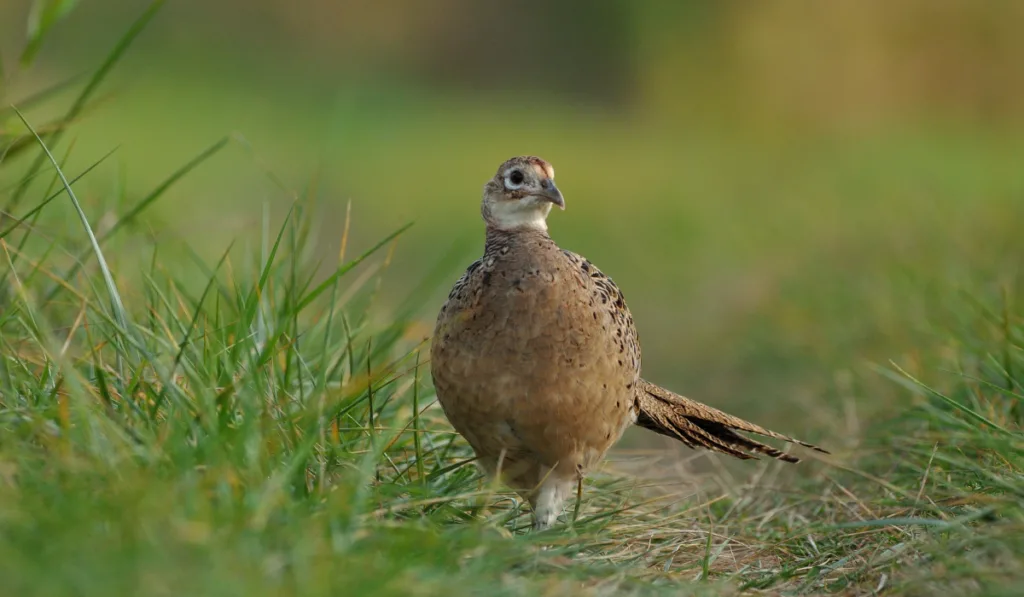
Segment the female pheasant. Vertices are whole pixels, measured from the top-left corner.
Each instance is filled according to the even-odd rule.
[[[453,427],[467,439],[487,473],[498,476],[532,504],[535,530],[552,526],[574,486],[600,460],[631,423],[676,439],[691,447],[702,447],[744,459],[753,458],[752,452],[795,463],[796,457],[736,433],[744,431],[789,441],[823,452],[816,446],[770,431],[659,387],[641,378],[641,352],[634,323],[622,294],[613,281],[582,256],[560,248],[548,235],[546,219],[553,205],[565,209],[564,198],[555,184],[553,166],[535,156],[520,156],[505,161],[484,188],[481,210],[486,227],[484,256],[472,264],[454,286],[438,316],[431,351],[431,371],[439,401]]]

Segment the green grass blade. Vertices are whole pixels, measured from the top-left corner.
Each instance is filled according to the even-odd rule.
[[[391,241],[410,228],[414,224],[410,222],[387,236],[355,259],[341,266],[330,276],[299,301],[296,309],[300,311],[311,303],[321,294],[329,288],[337,280]]]
[[[80,73],[67,78],[12,103],[20,108],[23,112],[39,104],[59,94],[81,80],[85,75]],[[14,113],[10,106],[4,106],[0,108],[0,118],[6,118]],[[0,75],[0,80],[2,80],[2,75]]]
[[[900,367],[894,361],[889,362],[897,371],[908,379],[916,386],[920,388],[928,394],[933,396],[953,408],[965,414],[970,418],[978,422],[983,423],[1004,434],[1013,435],[1010,431],[979,413],[971,409],[925,384]]]
[[[26,45],[19,60],[24,68],[31,65],[47,36],[57,22],[68,15],[78,3],[78,0],[35,0],[30,8]]]
[[[132,223],[135,219],[158,199],[176,182],[217,153],[226,145],[229,138],[225,137],[204,150],[173,173],[133,206],[126,214],[122,216],[105,232],[98,238],[100,245],[108,240],[123,227]],[[92,251],[87,250],[82,252],[64,275],[64,279],[70,279],[84,266]],[[56,286],[51,288],[44,300],[48,301],[53,299],[60,288]]]
[[[119,40],[99,68],[95,71],[83,90],[79,95],[65,114],[61,122],[67,123],[76,118],[88,101],[141,32],[142,32],[162,6],[165,0],[154,0]],[[13,194],[4,211],[12,212],[20,202],[28,188],[28,184],[23,184]],[[39,155],[29,168],[27,176],[34,174],[47,160],[46,152]],[[57,145],[65,129],[61,125],[50,137],[50,145]]]
[[[216,285],[216,276],[227,257],[233,245],[233,242],[224,252],[214,268],[206,284],[202,293],[196,302],[191,319],[180,342],[168,376],[173,379],[184,355],[185,351],[192,340],[191,336],[203,312],[203,304],[210,291]],[[166,386],[154,402],[150,412],[151,419],[158,411],[166,396]]]
[[[0,232],[0,239],[4,238],[17,228],[23,225],[26,221],[39,213],[52,201],[64,194],[66,190],[62,189],[50,195],[43,201],[14,222],[10,227]],[[72,186],[101,164],[108,158],[116,152],[118,148],[114,148],[107,153],[76,176],[69,181]]]
[[[100,238],[100,242],[107,240],[115,234],[123,227],[133,222],[137,216],[163,195],[168,189],[182,178],[223,149],[229,141],[228,137],[224,137],[202,151],[173,173],[137,203],[126,213],[115,222]]]
[[[128,317],[113,277],[99,244],[86,215],[79,202],[70,183],[66,177],[44,141],[35,131],[29,122],[18,109],[14,108],[15,112],[24,124],[32,133],[47,158],[56,171],[77,213],[94,251],[107,289],[112,311],[118,322],[124,330],[128,331]]]

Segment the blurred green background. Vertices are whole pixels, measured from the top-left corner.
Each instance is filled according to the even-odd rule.
[[[96,220],[141,196],[209,144],[230,132],[237,141],[176,186],[147,215],[139,237],[156,236],[166,260],[182,242],[211,257],[235,239],[258,239],[265,205],[279,219],[298,192],[315,183],[322,225],[314,251],[329,264],[336,260],[348,201],[352,200],[352,251],[369,245],[408,220],[417,223],[399,244],[381,294],[384,306],[397,305],[446,258],[451,265],[420,309],[423,322],[412,334],[427,335],[448,287],[481,250],[483,230],[477,210],[481,187],[504,158],[529,152],[553,162],[569,208],[551,217],[551,232],[561,245],[588,256],[622,286],[640,328],[646,376],[689,395],[798,435],[811,430],[856,436],[864,419],[893,406],[871,366],[893,359],[911,368],[928,353],[942,357],[941,328],[962,323],[949,320],[935,291],[968,283],[1013,289],[1024,246],[1024,35],[1024,4],[1010,1],[700,2],[613,0],[547,2],[256,0],[167,2],[68,137],[76,143],[68,170],[77,172],[117,146],[116,155],[75,186]],[[83,1],[51,34],[31,69],[18,66],[30,1],[0,2],[0,49],[4,74],[0,100],[10,104],[71,75],[94,69],[145,6],[136,0]],[[114,263],[124,277],[152,252],[125,242]],[[59,213],[40,222],[54,234],[75,224]],[[48,115],[44,107],[28,115],[39,122]]]

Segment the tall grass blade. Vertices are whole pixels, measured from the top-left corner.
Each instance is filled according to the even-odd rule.
[[[80,73],[67,78],[41,90],[25,97],[12,103],[17,106],[24,112],[41,103],[59,94],[81,80],[85,75]],[[5,118],[14,113],[10,105],[6,106],[0,106],[0,118]],[[0,81],[2,81],[2,74],[0,74]]]
[[[14,111],[24,124],[31,132],[47,158],[55,169],[77,213],[94,251],[107,289],[113,315],[126,333],[129,329],[128,324],[129,319],[112,275],[94,232],[85,213],[72,188],[71,184],[66,177],[44,141],[36,132],[32,126],[19,110],[15,106]]]
[[[122,228],[132,223],[143,212],[165,193],[171,186],[222,149],[229,140],[226,136],[201,152],[173,173],[134,205],[127,213],[122,216],[105,232],[98,238],[100,245],[108,240]],[[67,280],[73,277],[86,263],[93,251],[87,250],[79,254],[64,276]],[[46,296],[44,300],[52,300],[60,288],[52,287]]]
[[[330,276],[299,301],[296,309],[300,310],[304,308],[314,301],[317,297],[329,288],[341,277],[386,245],[392,240],[410,228],[414,224],[410,222],[387,236],[358,257],[352,261],[342,265]]]
[[[917,379],[894,362],[890,360],[890,363],[897,371],[908,379],[916,386],[920,388],[928,394],[933,396],[956,410],[962,412],[975,421],[983,423],[1004,434],[1013,435],[1010,431],[979,413],[973,410],[925,384]]]
[[[134,41],[144,29],[162,6],[166,0],[154,0],[139,18],[132,25],[120,39],[101,65],[94,73],[82,91],[62,118],[61,122],[67,123],[73,120],[81,111],[87,102]],[[23,183],[13,194],[4,211],[12,212],[20,202],[28,188],[28,183]],[[47,160],[47,152],[40,154],[27,171],[27,176],[31,177]],[[49,143],[54,146],[59,142],[64,130],[63,126],[58,126],[56,131],[50,137]]]
[[[16,229],[21,226],[29,219],[41,212],[48,204],[65,193],[64,188],[50,195],[43,201],[14,222],[12,225],[0,232],[0,239],[4,238]],[[118,148],[114,148],[100,158],[76,176],[69,181],[72,186],[101,164],[108,158],[116,152]]]

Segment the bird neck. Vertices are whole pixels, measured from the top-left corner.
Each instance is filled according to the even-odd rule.
[[[497,210],[485,211],[483,215],[489,229],[492,228],[510,231],[525,230],[538,230],[546,233],[547,229],[546,218],[548,214],[547,210],[519,210],[503,212]]]
[[[496,246],[506,246],[511,244],[527,242],[534,240],[551,240],[546,228],[526,227],[509,229],[501,228],[488,224],[486,228],[486,236],[485,247],[488,248]]]

